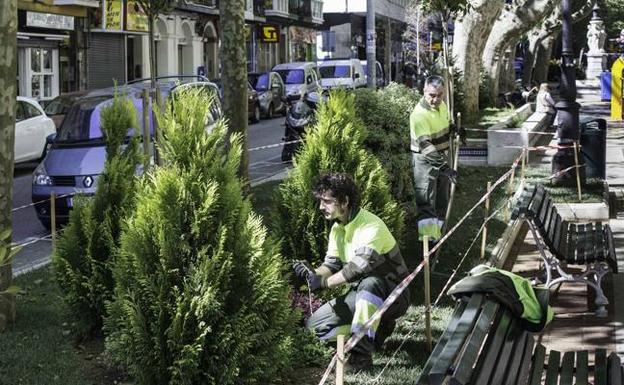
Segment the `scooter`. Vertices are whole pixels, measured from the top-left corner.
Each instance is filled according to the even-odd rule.
[[[306,128],[310,125],[314,123],[316,105],[318,102],[318,95],[311,94],[303,96],[298,100],[289,105],[285,122],[285,133],[282,139],[285,143],[282,151],[281,158],[283,162],[291,161],[292,157],[299,148],[305,135]]]

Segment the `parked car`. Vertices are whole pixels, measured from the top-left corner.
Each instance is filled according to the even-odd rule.
[[[284,101],[286,94],[285,86],[281,77],[277,72],[265,72],[263,73],[252,73],[248,74],[248,78],[251,85],[258,94],[258,100],[262,114],[268,118],[273,118],[276,112],[285,115],[287,111],[287,105]]]
[[[14,162],[17,163],[35,160],[45,157],[47,147],[47,137],[56,133],[56,128],[53,121],[47,116],[42,108],[36,100],[20,96],[17,97],[14,151]]]
[[[248,81],[247,84],[247,92],[248,90],[247,98],[248,102],[247,104],[248,118],[251,122],[255,123],[259,121],[261,117],[261,109],[258,94],[254,89]],[[223,86],[220,79],[213,79],[212,82],[217,85],[218,89],[218,94],[221,101],[223,100]]]
[[[376,60],[375,65],[376,74],[375,72],[376,79],[376,88],[380,88],[384,87],[385,83],[385,80],[383,68],[380,62]],[[360,60],[365,75],[364,77],[366,82],[367,82],[368,74],[368,69],[367,71],[368,65],[367,60]]]
[[[338,60],[332,59],[320,62],[319,63],[320,80],[322,89],[327,90],[334,88],[343,88],[352,89],[364,87],[366,86],[365,74],[359,59],[352,59]]]
[[[316,63],[312,62],[294,62],[290,63],[277,64],[272,70],[281,76],[286,88],[286,96],[289,101],[298,100],[302,95],[320,91],[319,75]]]
[[[57,129],[59,128],[67,112],[76,99],[80,97],[85,95],[88,91],[77,91],[75,92],[62,94],[56,97],[47,103],[44,109],[47,116],[51,118],[54,122]]]
[[[100,115],[102,110],[112,102],[116,90],[111,88],[91,92],[75,101],[69,110],[57,134],[51,142],[46,156],[33,173],[32,188],[32,200],[35,205],[37,216],[44,226],[50,227],[50,204],[49,200],[52,190],[57,196],[69,195],[56,200],[56,215],[59,222],[65,222],[73,205],[73,194],[78,193],[90,195],[96,192],[98,177],[103,170],[106,156],[105,144],[100,125]],[[218,89],[214,83],[187,79],[180,81],[171,81],[167,77],[158,79],[157,85],[165,101],[184,88],[199,87],[217,95]],[[129,131],[129,136],[143,131],[143,102],[140,95],[142,91],[150,87],[149,81],[121,86],[117,91],[128,96],[133,102],[137,112],[138,121],[141,126]],[[214,98],[206,120],[206,130],[211,130],[222,115],[220,99]],[[153,117],[149,122],[151,131],[153,134]]]

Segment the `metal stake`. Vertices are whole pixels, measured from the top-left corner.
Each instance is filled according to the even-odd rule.
[[[425,316],[426,338],[427,349],[430,353],[432,350],[432,344],[431,321],[431,317],[430,278],[429,253],[429,237],[424,235],[423,240],[423,245],[424,269],[425,300]]]

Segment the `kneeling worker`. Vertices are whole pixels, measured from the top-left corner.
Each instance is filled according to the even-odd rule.
[[[324,288],[332,288],[344,285],[351,285],[351,290],[346,294],[333,299],[314,312],[308,321],[308,327],[315,331],[319,338],[326,341],[335,340],[338,334],[347,335],[358,332],[382,304],[396,286],[408,273],[396,241],[382,220],[367,210],[359,207],[360,197],[356,186],[350,175],[339,173],[329,173],[321,176],[314,190],[314,195],[319,201],[319,208],[325,219],[334,221],[329,237],[327,253],[323,264],[313,270],[306,261],[296,261],[293,267],[297,276],[306,280],[312,291]],[[384,314],[380,323],[373,326],[353,349],[347,365],[353,370],[366,369],[372,365],[372,354],[375,349],[381,347],[385,338],[392,333],[396,319],[405,313],[409,305],[409,291],[405,290]]]

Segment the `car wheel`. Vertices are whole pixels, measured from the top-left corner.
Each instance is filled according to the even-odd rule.
[[[257,103],[254,107],[253,115],[251,120],[254,123],[258,122],[260,119],[260,108],[258,104]]]
[[[270,103],[268,109],[267,114],[267,118],[269,119],[273,119],[274,117],[274,108],[272,103]]]

